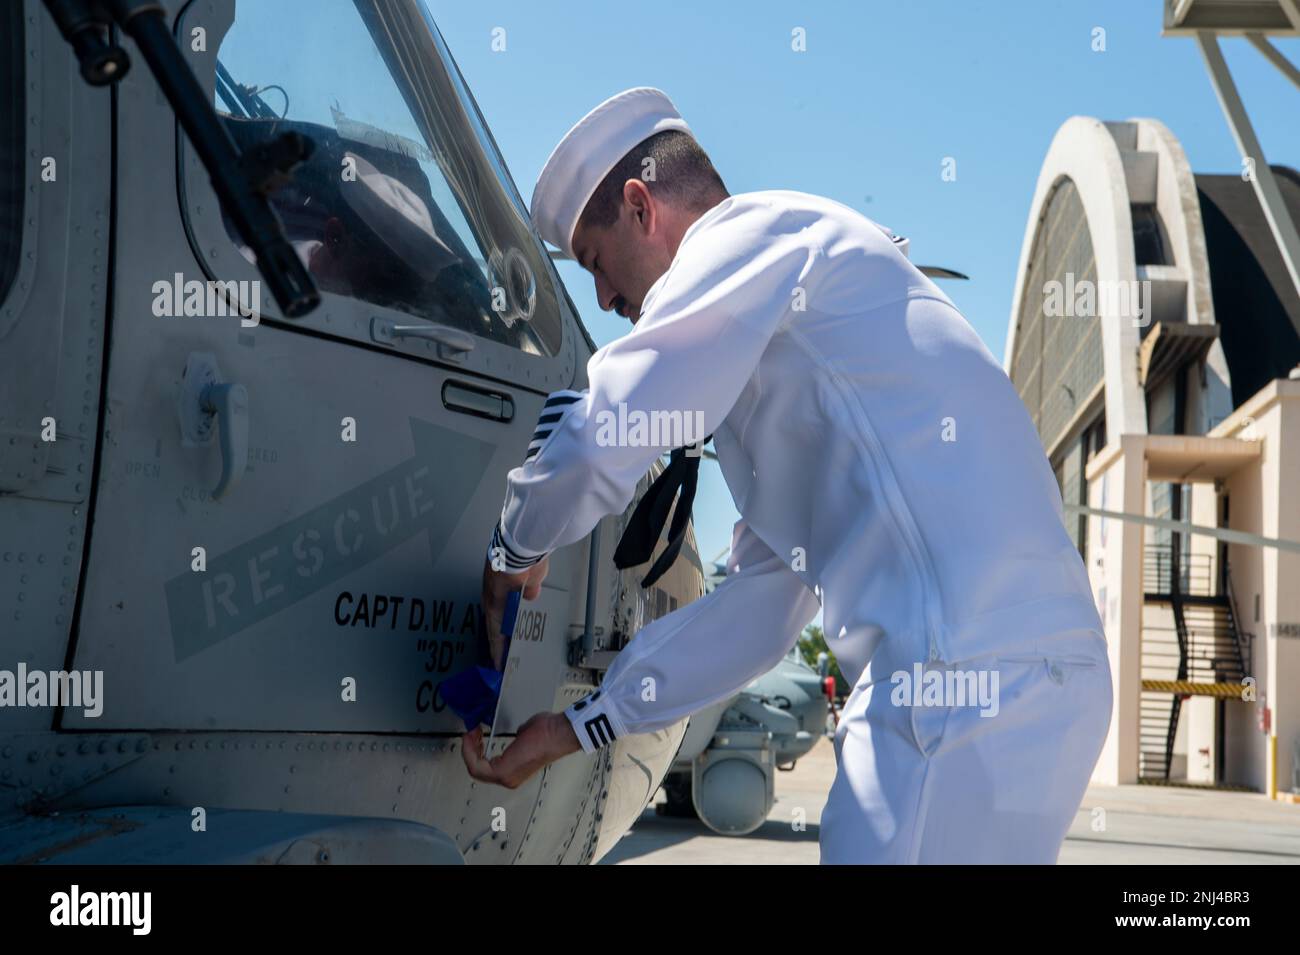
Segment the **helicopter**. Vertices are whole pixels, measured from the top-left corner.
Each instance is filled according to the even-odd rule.
[[[7,862],[265,862],[592,863],[605,854],[652,799],[689,721],[557,763],[516,790],[478,784],[466,774],[459,749],[466,726],[440,695],[442,681],[474,665],[482,652],[479,577],[508,471],[520,463],[548,392],[582,386],[594,346],[544,249],[484,120],[428,10],[415,0],[115,3],[26,1],[0,6],[7,187],[0,289],[0,647],[24,675],[23,705],[0,705],[0,860]],[[642,625],[701,596],[703,575],[692,531],[673,567],[649,588],[610,560],[636,502],[663,468],[656,462],[625,514],[609,517],[583,542],[555,553],[543,592],[524,606],[494,722],[494,755],[528,716],[584,697]],[[52,692],[27,695],[27,672],[55,675]]]

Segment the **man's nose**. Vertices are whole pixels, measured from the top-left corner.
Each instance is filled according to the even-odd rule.
[[[619,296],[616,290],[604,279],[602,275],[598,274],[594,277],[598,303],[603,310],[608,311],[612,310]]]

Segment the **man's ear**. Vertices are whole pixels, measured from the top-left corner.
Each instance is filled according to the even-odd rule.
[[[623,197],[632,217],[636,220],[640,229],[647,235],[653,234],[657,226],[657,209],[656,204],[646,184],[641,179],[629,178],[624,184]]]

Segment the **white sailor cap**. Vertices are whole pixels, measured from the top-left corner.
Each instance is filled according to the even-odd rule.
[[[569,130],[552,152],[539,176],[533,192],[530,213],[541,237],[574,258],[571,240],[579,218],[598,185],[623,156],[640,143],[656,133],[672,129],[692,132],[665,93],[655,88],[640,87],[622,91],[599,104]]]

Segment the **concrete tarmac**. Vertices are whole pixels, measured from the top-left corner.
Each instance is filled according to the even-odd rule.
[[[1059,864],[1300,864],[1300,805],[1273,801],[1260,794],[1132,785],[1090,787],[1061,850]],[[832,742],[824,737],[790,772],[778,772],[775,782],[776,801],[766,822],[755,832],[741,837],[717,836],[696,820],[662,817],[650,806],[626,836],[601,860],[601,864],[819,864],[819,820],[836,770]]]

